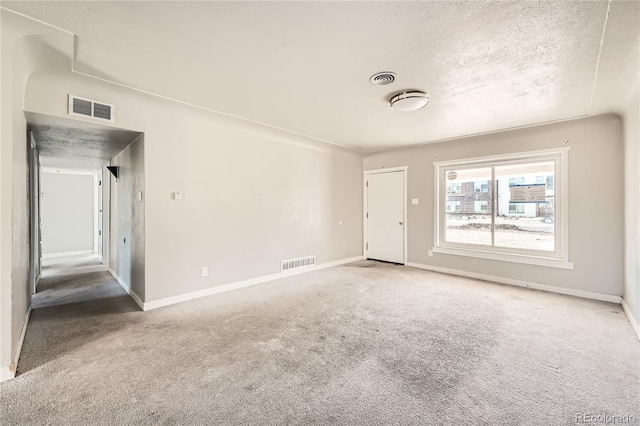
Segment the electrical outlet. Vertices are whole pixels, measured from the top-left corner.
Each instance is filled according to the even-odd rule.
[[[207,277],[209,273],[208,267],[202,267],[201,273],[202,275],[202,277]]]

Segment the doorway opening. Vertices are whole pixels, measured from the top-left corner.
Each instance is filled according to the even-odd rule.
[[[141,200],[144,189],[144,137],[142,133],[82,121],[26,112],[30,142],[31,270],[33,289],[32,309],[82,303],[98,302],[108,298],[123,297],[132,302],[122,288],[137,288],[143,298],[144,291],[144,246],[144,202],[134,203],[132,195]],[[123,171],[116,179],[106,166],[117,166]]]

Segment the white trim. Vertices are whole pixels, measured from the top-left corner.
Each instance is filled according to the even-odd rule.
[[[363,206],[362,217],[363,234],[362,247],[363,259],[367,259],[367,248],[368,240],[367,221],[368,199],[368,182],[367,175],[366,171],[363,171],[363,178],[362,182],[363,188],[363,201],[362,208]]]
[[[6,366],[0,367],[0,383],[15,378],[15,373],[12,369],[12,365],[10,365]]]
[[[24,322],[16,351],[13,360],[13,364],[17,367],[26,334],[27,328],[32,310],[31,304],[29,306],[26,317]]]
[[[371,174],[389,173],[403,171],[403,264],[407,265],[408,253],[408,243],[407,202],[408,166],[401,166],[399,167],[395,167],[363,171],[363,258],[367,260],[367,254],[368,250],[367,246],[368,240],[368,219],[367,215],[368,211],[368,176]]]
[[[561,294],[596,300],[620,304],[623,299],[619,296],[605,294],[550,285],[526,281],[513,279],[466,271],[423,264],[408,262],[406,266],[447,274],[472,278],[504,284]]]
[[[285,272],[276,273],[218,286],[206,289],[165,298],[143,303],[143,309],[145,311],[175,304],[191,300],[229,291],[251,286],[276,280],[309,272],[328,268],[356,261],[364,259],[362,255],[312,266],[314,267],[295,269]]]
[[[570,204],[568,179],[569,175],[569,157],[568,153],[571,147],[567,146],[563,150],[561,156],[561,168],[562,168],[560,176],[561,182],[561,192],[560,196],[562,220],[562,232],[561,239],[562,261],[569,263],[569,208]],[[557,185],[557,177],[554,173],[554,185]],[[557,232],[557,222],[554,229],[554,233]],[[557,204],[554,208],[554,216],[557,209]],[[557,203],[557,197],[555,202]]]
[[[90,254],[94,254],[93,250],[84,250],[80,251],[65,252],[53,253],[47,253],[42,255],[43,260],[44,259],[53,258],[66,257],[80,255]]]
[[[145,311],[145,304],[142,300],[131,288],[118,274],[109,267],[107,270],[121,286],[125,291],[140,308],[141,310]]]
[[[406,171],[408,170],[408,166],[400,166],[396,167],[392,167],[379,169],[365,170],[362,172],[366,175],[369,174],[388,173],[400,171]]]
[[[625,313],[627,316],[629,321],[639,340],[640,340],[640,327],[637,321],[632,314],[630,309],[623,297],[621,300],[621,304]]]
[[[432,254],[433,253],[471,257],[500,261],[533,265],[565,269],[574,269],[574,263],[557,259],[515,254],[516,253],[504,253],[476,250],[464,248],[442,247],[431,247]]]
[[[100,229],[99,224],[99,209],[100,209],[98,196],[101,196],[99,182],[98,172],[94,172],[93,175],[93,226],[94,230],[93,241],[93,253],[97,255],[99,254],[99,249],[98,245],[99,241],[99,233]]]
[[[516,152],[501,154],[496,154],[487,156],[473,157],[454,160],[445,160],[433,162],[433,166],[448,166],[463,165],[488,162],[490,161],[495,162],[509,161],[514,160],[534,158],[545,155],[562,154],[566,154],[570,149],[569,145],[555,148],[529,151]]]
[[[27,328],[32,310],[31,304],[28,309],[16,350],[15,354],[13,356],[11,364],[7,366],[3,366],[0,370],[0,382],[1,382],[15,378],[18,364],[24,341],[26,334]]]

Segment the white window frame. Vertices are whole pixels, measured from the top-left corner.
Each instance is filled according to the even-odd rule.
[[[434,162],[435,199],[434,204],[435,208],[434,241],[433,253],[473,257],[494,260],[568,269],[573,269],[573,263],[569,262],[568,237],[568,157],[569,147],[563,147],[554,149],[531,151],[492,156],[470,158],[452,161],[444,161]],[[496,201],[496,192],[493,168],[498,166],[521,163],[539,162],[554,161],[554,173],[555,202],[554,211],[554,252],[547,251],[488,246],[474,244],[447,242],[445,238],[446,226],[446,212],[447,182],[446,173],[453,168],[457,170],[468,168],[492,167],[492,178],[490,182],[490,192],[495,207]],[[495,212],[492,211],[492,224],[495,220]]]

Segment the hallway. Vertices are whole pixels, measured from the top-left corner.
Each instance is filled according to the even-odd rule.
[[[96,255],[82,255],[57,258],[43,259],[41,279],[37,287],[37,293],[32,297],[32,309],[103,299],[120,296],[124,291],[107,271],[107,265],[102,264]]]
[[[120,314],[138,312],[138,308],[95,255],[84,255],[69,257],[44,259],[41,279],[32,301],[32,311],[18,367],[18,375],[42,366],[72,352],[79,347],[100,339],[122,325],[115,326],[116,319]]]

